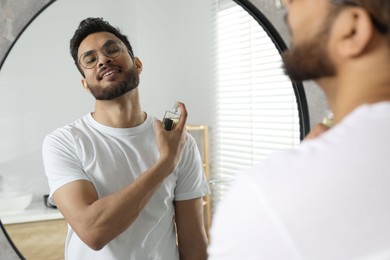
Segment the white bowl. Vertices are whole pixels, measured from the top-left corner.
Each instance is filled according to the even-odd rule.
[[[26,209],[30,204],[32,200],[34,194],[7,195],[7,193],[3,193],[1,194],[0,195],[0,214],[10,213],[13,212],[22,211]]]

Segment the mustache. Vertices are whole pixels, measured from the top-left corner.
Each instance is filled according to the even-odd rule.
[[[121,70],[121,67],[117,65],[112,64],[108,64],[103,66],[99,69],[99,70],[97,74],[96,79],[100,81],[102,78],[102,72],[105,70],[112,68],[119,70]]]

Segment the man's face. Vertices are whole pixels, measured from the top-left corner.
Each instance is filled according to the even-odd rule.
[[[79,47],[78,54],[79,59],[84,53],[92,51],[97,51],[98,60],[95,67],[88,69],[82,68],[85,75],[85,79],[83,79],[83,84],[97,100],[111,100],[121,96],[139,86],[139,69],[140,64],[135,64],[127,51],[126,47],[123,45],[122,51],[114,58],[106,57],[102,52],[102,48],[111,41],[120,41],[117,37],[110,33],[104,32],[99,32],[87,36],[81,43]]]
[[[293,1],[289,0],[286,4],[288,8],[288,15],[287,20],[291,31],[292,45],[290,49],[285,52],[282,56],[286,73],[291,79],[296,81],[311,80],[317,80],[321,78],[335,76],[335,68],[329,55],[328,46],[333,17],[332,15],[323,11],[329,9],[329,0],[297,0]]]

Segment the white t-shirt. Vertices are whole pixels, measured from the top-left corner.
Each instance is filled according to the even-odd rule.
[[[87,180],[93,183],[100,199],[127,186],[153,165],[159,157],[159,153],[156,143],[152,117],[148,116],[142,125],[132,128],[113,128],[105,126],[97,122],[89,114],[64,127],[57,129],[46,137],[43,144],[43,158],[51,196],[59,187],[76,180]],[[176,234],[174,226],[174,201],[187,200],[204,196],[209,192],[199,152],[194,139],[188,134],[187,143],[182,158],[178,166],[171,175],[166,178],[142,211],[139,216],[129,228],[99,251],[94,251],[82,242],[69,225],[65,251],[65,258],[71,260],[79,259],[108,260],[132,259],[136,260],[143,259],[163,260],[168,259],[179,259],[176,243]]]
[[[261,162],[247,173],[240,175],[216,211],[211,231],[209,254],[209,260],[234,260],[238,259],[253,260],[295,260],[300,259],[311,260],[390,259],[390,102],[360,106],[340,123],[317,139],[304,141],[296,150],[277,153]]]

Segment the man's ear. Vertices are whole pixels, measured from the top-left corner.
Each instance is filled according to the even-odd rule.
[[[137,68],[138,73],[139,75],[142,71],[143,67],[142,63],[138,57],[135,57],[134,60],[134,62]]]
[[[364,9],[357,7],[350,7],[343,10],[336,19],[333,29],[336,34],[337,40],[336,45],[337,43],[336,49],[342,57],[355,57],[360,55],[366,48],[369,44],[373,36],[375,29],[370,16]]]
[[[82,81],[81,82],[83,86],[83,87],[86,91],[90,93],[90,90],[87,83],[85,78],[84,78],[80,80]]]

